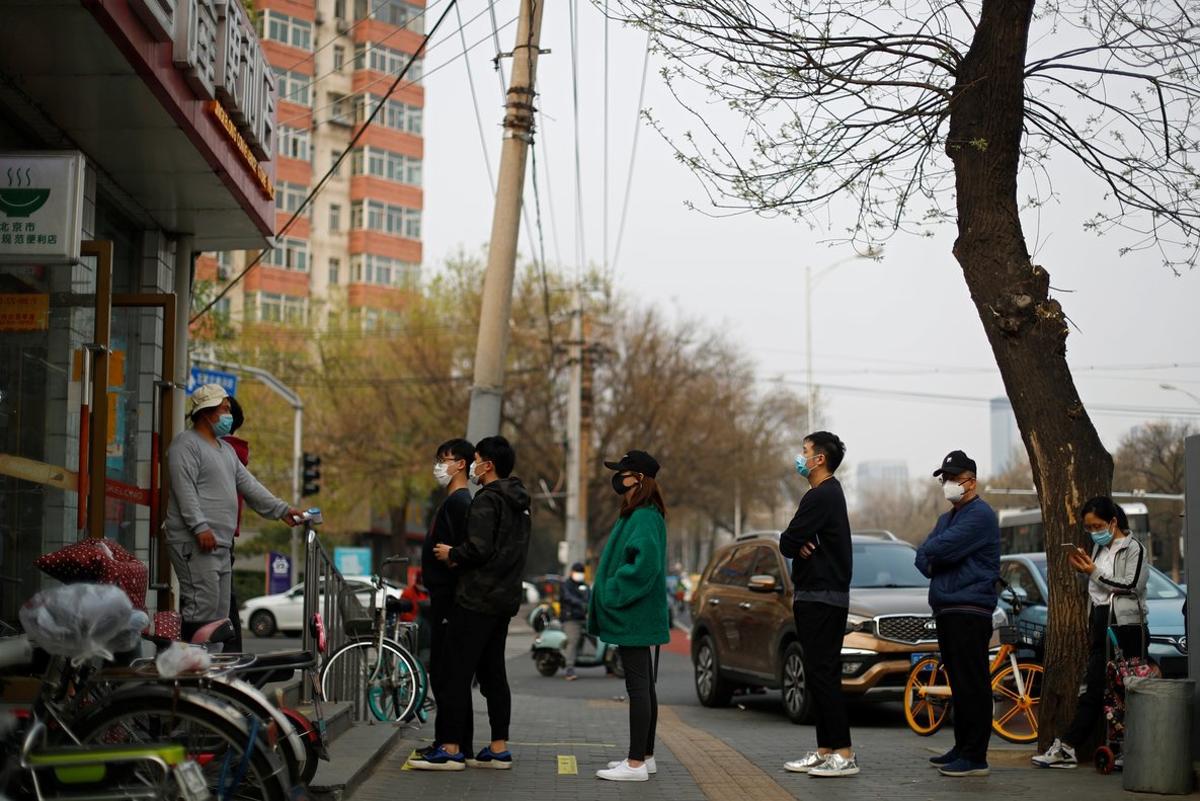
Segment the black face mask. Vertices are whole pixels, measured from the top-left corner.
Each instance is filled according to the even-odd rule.
[[[624,481],[626,477],[619,473],[615,473],[612,478],[612,486],[617,495],[623,495],[631,488],[624,485]]]

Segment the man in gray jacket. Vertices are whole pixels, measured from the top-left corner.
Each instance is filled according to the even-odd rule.
[[[189,399],[189,416],[193,427],[174,438],[168,453],[170,492],[168,511],[164,525],[171,561],[179,582],[183,640],[187,641],[203,624],[228,617],[231,588],[231,548],[238,521],[238,495],[262,517],[281,520],[294,527],[301,513],[270,493],[244,468],[232,447],[220,438],[230,433],[232,418],[227,392],[217,384],[200,386]]]

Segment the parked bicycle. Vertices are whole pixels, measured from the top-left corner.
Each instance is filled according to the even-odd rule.
[[[993,731],[1007,741],[1022,744],[1036,742],[1038,735],[1038,716],[1044,669],[1040,660],[1045,627],[1039,624],[1018,620],[1017,624],[999,627],[1000,646],[993,656],[989,667],[993,697]],[[907,680],[904,693],[905,718],[910,728],[920,736],[930,736],[942,728],[950,711],[952,692],[946,672],[939,655],[917,656]],[[1019,595],[1005,582],[1003,591],[1009,594],[1012,611],[1011,618],[1017,621],[1022,607]]]
[[[417,649],[418,623],[398,620],[405,601],[387,598],[382,576],[372,575],[374,590],[369,612],[354,593],[347,588],[339,597],[343,626],[350,640],[329,656],[321,673],[321,688],[327,700],[348,700],[366,707],[375,719],[383,721],[409,722],[415,718],[424,723],[429,714],[428,677],[423,663],[414,655]],[[409,559],[393,555],[383,561],[383,566],[408,564]],[[377,601],[385,598],[382,607]]]

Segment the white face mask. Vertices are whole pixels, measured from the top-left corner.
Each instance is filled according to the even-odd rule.
[[[571,579],[577,583],[583,583],[585,579],[584,573],[575,572],[571,574]]]
[[[438,462],[433,469],[433,474],[435,479],[440,487],[447,487],[450,482],[452,477],[449,471],[449,466],[444,462]]]
[[[482,476],[477,473],[476,463],[472,462],[469,469],[468,477],[471,482],[477,486],[482,484]]]
[[[945,499],[951,503],[955,503],[961,500],[965,494],[965,488],[956,482],[951,480],[943,484],[942,488]]]

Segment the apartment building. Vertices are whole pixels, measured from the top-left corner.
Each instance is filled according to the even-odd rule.
[[[339,318],[373,331],[399,315],[419,277],[422,258],[421,236],[424,90],[421,85],[421,61],[417,59],[405,80],[385,102],[387,90],[421,43],[427,22],[422,0],[255,0],[253,5],[263,49],[277,77],[278,138],[275,199],[276,245],[219,306],[233,323],[291,323],[320,328]],[[257,251],[207,253],[197,261],[196,279],[221,287],[257,255]],[[349,148],[352,139],[376,109],[379,113],[314,201],[285,234],[279,233],[310,191]]]

